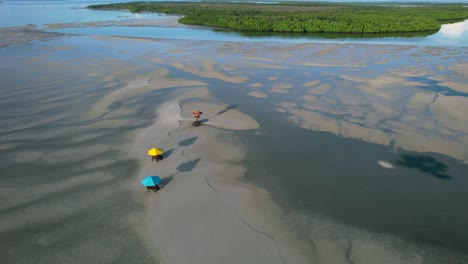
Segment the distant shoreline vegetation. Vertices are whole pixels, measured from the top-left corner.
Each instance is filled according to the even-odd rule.
[[[87,7],[91,9],[104,10],[120,10],[125,9],[135,13],[142,12],[152,12],[183,15],[179,22],[184,24],[217,27],[241,31],[258,32],[311,33],[340,33],[363,34],[372,33],[376,34],[419,32],[437,32],[443,23],[463,21],[468,18],[468,8],[463,4],[449,3],[412,3],[408,4],[396,3],[347,3],[325,2],[283,2],[264,4],[241,2],[213,2],[139,2],[93,5]]]

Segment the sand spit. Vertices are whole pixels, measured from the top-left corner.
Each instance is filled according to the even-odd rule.
[[[277,93],[289,93],[289,89],[293,88],[293,84],[291,83],[276,83],[278,84],[274,84],[272,88],[272,92]]]
[[[205,86],[206,84],[199,81],[169,78],[168,74],[169,74],[168,70],[164,68],[160,68],[147,75],[141,77],[130,81],[127,85],[120,89],[114,91],[110,93],[96,103],[91,110],[88,119],[93,119],[103,115],[109,111],[109,107],[114,103],[120,100],[126,99],[144,94],[156,90],[178,87],[182,87]]]
[[[248,95],[253,97],[260,98],[266,98],[269,96],[266,94],[261,92],[255,91],[253,92],[248,93]]]
[[[282,211],[272,202],[269,193],[243,181],[245,170],[239,163],[245,156],[246,148],[227,130],[235,123],[237,129],[254,129],[259,125],[251,118],[234,108],[213,102],[206,89],[196,88],[177,93],[175,98],[162,104],[157,111],[158,116],[153,125],[140,131],[135,140],[131,155],[138,158],[142,165],[139,175],[135,179],[135,189],[147,203],[148,209],[147,221],[144,236],[148,239],[150,250],[161,263],[311,263],[309,245],[295,238],[294,233],[281,221]],[[160,175],[163,179],[164,187],[157,193],[148,193],[138,182],[147,175]],[[166,158],[158,163],[152,163],[145,151],[151,146],[157,146],[166,149]],[[192,127],[190,113],[194,106],[203,111],[203,117],[209,119],[200,127]],[[214,125],[225,128],[219,131]]]
[[[183,24],[179,24],[178,21],[182,16],[165,16],[163,20],[162,18],[156,19],[137,19],[139,18],[133,19],[124,20],[106,21],[88,22],[70,23],[50,23],[45,25],[45,29],[48,30],[55,29],[74,28],[81,27],[79,28],[92,27],[98,27],[121,26],[138,26],[171,27],[190,27]]]
[[[25,43],[36,40],[40,40],[55,37],[61,36],[64,34],[58,33],[44,32],[44,31],[37,29],[37,27],[33,25],[26,25],[28,26],[8,27],[4,28],[0,28],[0,48],[2,48],[11,45]]]
[[[384,72],[377,75],[371,78],[361,74],[339,74],[340,81],[333,84],[327,83],[319,83],[315,80],[310,81],[305,87],[312,85],[297,105],[292,105],[287,102],[280,102],[276,111],[283,113],[288,113],[288,119],[297,125],[306,129],[330,132],[340,136],[359,139],[369,142],[388,145],[392,142],[398,147],[412,151],[442,153],[468,163],[467,140],[468,122],[466,109],[468,98],[462,95],[445,94],[441,92],[433,91],[433,87],[421,77],[430,73],[432,68],[407,68],[408,72],[402,72],[395,69],[388,69]],[[459,92],[467,90],[462,78],[454,78],[450,81],[445,76],[440,75],[436,77],[428,76],[429,80],[442,81],[437,85],[447,87]]]
[[[206,125],[229,130],[248,130],[255,129],[259,128],[259,124],[255,120],[249,116],[244,114],[236,109],[236,105],[226,105],[217,103],[203,102],[195,100],[189,103],[185,103],[183,109],[182,113],[188,122],[192,122],[191,112],[195,109],[200,109],[203,113],[202,120],[205,126]]]
[[[207,58],[201,58],[201,61],[196,63],[189,58],[185,58],[184,62],[176,59],[173,59],[171,66],[204,78],[209,78],[222,80],[226,82],[237,83],[243,83],[247,81],[247,78],[240,76],[231,76],[218,69],[215,61]]]

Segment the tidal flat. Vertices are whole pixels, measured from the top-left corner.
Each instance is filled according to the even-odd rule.
[[[0,258],[8,263],[217,263],[222,259],[229,263],[466,263],[468,237],[466,203],[468,199],[468,104],[467,47],[345,43],[301,43],[220,41],[81,35],[54,33],[30,26],[1,29],[1,50],[0,144],[1,152]],[[139,181],[148,174],[160,174],[167,185],[158,194],[146,193]],[[154,165],[144,152],[155,145],[168,151],[168,159]],[[205,125],[197,129],[190,126],[192,108],[205,111]]]

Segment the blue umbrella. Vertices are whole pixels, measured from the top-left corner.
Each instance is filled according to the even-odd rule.
[[[149,176],[147,177],[141,181],[143,185],[147,187],[150,186],[154,186],[158,185],[161,181],[161,178],[158,176]]]

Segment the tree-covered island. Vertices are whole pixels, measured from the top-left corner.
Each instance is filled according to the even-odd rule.
[[[443,23],[463,21],[468,18],[468,7],[464,4],[419,3],[415,4],[375,3],[342,3],[320,2],[284,2],[265,4],[240,2],[131,2],[111,4],[92,5],[87,8],[104,10],[126,9],[132,12],[153,12],[184,15],[178,22],[185,24],[218,27],[244,31],[271,32],[322,33],[396,33],[419,32],[431,32],[438,31]]]

